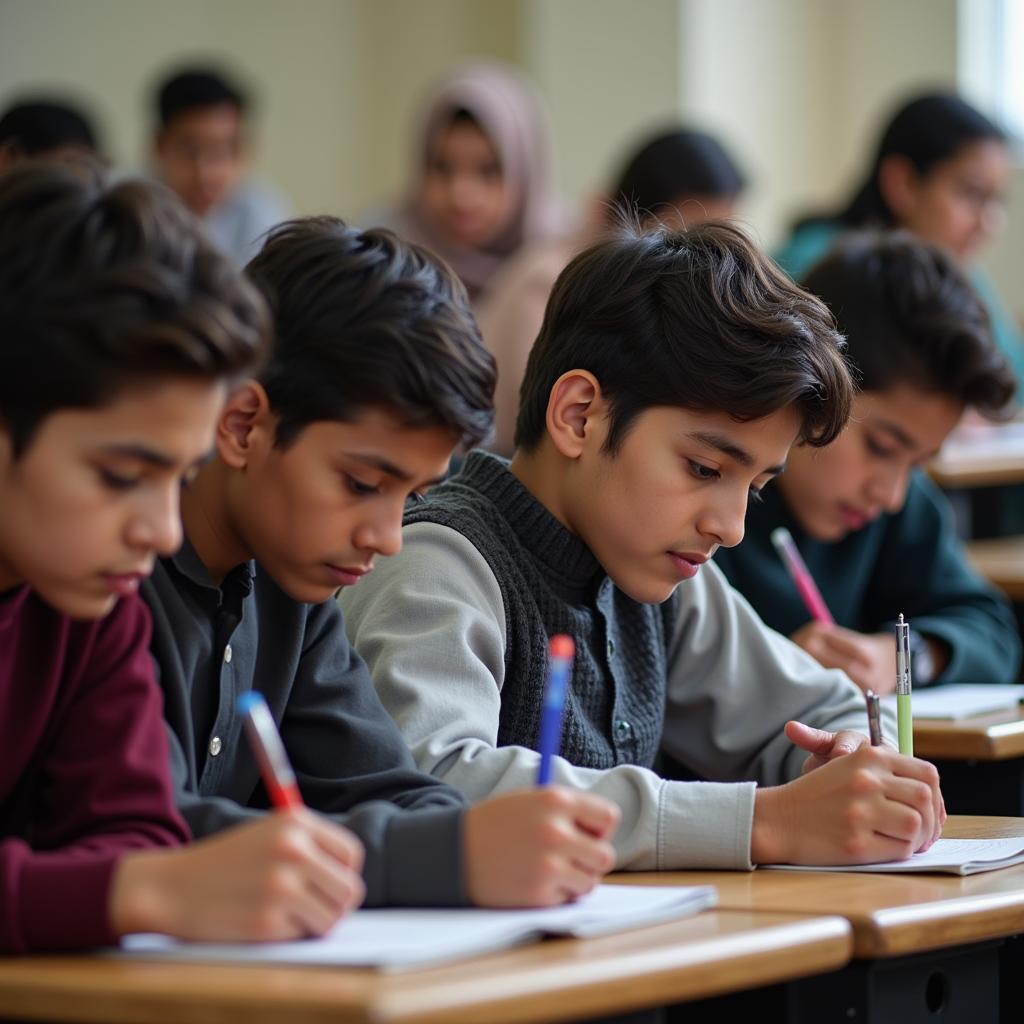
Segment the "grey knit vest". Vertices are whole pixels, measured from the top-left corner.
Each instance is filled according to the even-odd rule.
[[[667,651],[676,604],[675,597],[661,605],[640,604],[616,588],[585,544],[572,534],[509,472],[506,461],[485,452],[471,452],[458,474],[432,490],[425,500],[406,510],[405,523],[431,522],[449,527],[466,537],[486,560],[501,590],[506,621],[505,673],[498,733],[498,744],[537,748],[548,636],[564,632],[575,638],[576,654],[561,736],[560,754],[576,765],[605,769],[623,763],[653,767],[660,745],[664,713]]]

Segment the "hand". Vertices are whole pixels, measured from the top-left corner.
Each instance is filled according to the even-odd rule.
[[[554,785],[519,791],[486,800],[471,807],[465,815],[464,848],[468,896],[475,905],[495,907],[549,906],[567,902],[590,891],[615,864],[615,853],[610,841],[621,817],[617,806],[599,796]]]
[[[274,812],[181,849],[136,851],[125,856],[115,870],[110,899],[110,918],[116,934],[155,930],[184,939],[213,941],[284,940],[320,935],[362,902],[364,891],[361,875],[363,847],[352,833],[304,808]]]
[[[841,669],[863,690],[871,689],[881,696],[894,692],[896,671],[895,638],[892,634],[865,634],[834,625],[829,626],[813,620],[795,632],[790,639],[810,654],[825,667]]]
[[[863,745],[851,753],[835,759],[783,786],[760,789],[756,792],[751,854],[754,863],[855,864],[902,859],[929,848],[941,832],[945,817],[937,770],[930,763],[899,754],[890,747]]]
[[[802,774],[806,774],[839,757],[847,755],[869,743],[868,737],[851,730],[842,730],[836,733],[811,727],[796,721],[790,721],[785,724],[785,734],[792,743],[810,754],[802,766]]]

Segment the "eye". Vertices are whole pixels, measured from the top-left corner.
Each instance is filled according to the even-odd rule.
[[[763,503],[764,498],[763,497],[762,488],[757,488],[753,487],[749,489],[749,502],[752,504],[758,504]]]
[[[130,490],[138,485],[140,481],[136,478],[121,475],[107,469],[100,467],[98,471],[99,476],[103,484],[110,489],[121,492]]]
[[[343,476],[349,490],[354,494],[361,497],[372,495],[378,493],[378,488],[364,483],[349,474],[345,473]]]
[[[877,442],[874,438],[867,436],[865,442],[868,449],[872,454],[880,458],[890,458],[894,457],[895,453]]]
[[[708,481],[720,478],[720,472],[693,460],[688,459],[687,461],[690,471],[697,479]]]

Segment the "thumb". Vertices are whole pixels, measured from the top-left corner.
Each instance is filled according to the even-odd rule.
[[[797,721],[788,721],[784,727],[785,734],[792,743],[811,754],[827,755],[831,752],[835,736],[832,732],[811,727]]]

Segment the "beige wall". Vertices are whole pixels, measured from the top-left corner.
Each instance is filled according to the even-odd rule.
[[[742,215],[768,245],[778,242],[790,217],[807,206],[838,201],[863,171],[882,116],[908,89],[954,83],[957,35],[957,0],[174,0],[0,0],[0,105],[30,86],[66,86],[97,106],[118,162],[139,165],[149,132],[145,92],[153,77],[182,55],[227,56],[248,80],[260,83],[262,100],[260,171],[286,189],[300,212],[328,210],[350,215],[398,191],[405,179],[411,121],[423,86],[455,59],[481,54],[518,62],[533,74],[548,99],[557,141],[558,182],[567,199],[576,200],[607,181],[624,148],[652,125],[680,116],[718,132],[736,153],[752,182]],[[1002,237],[988,261],[1005,290],[1015,295],[1024,245],[1019,231]],[[1024,180],[1017,180],[1013,200],[1019,207]]]

